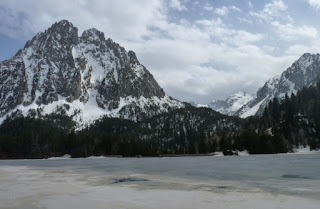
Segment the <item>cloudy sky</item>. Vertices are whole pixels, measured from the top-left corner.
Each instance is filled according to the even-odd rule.
[[[268,79],[280,74],[305,52],[316,53],[320,52],[320,0],[181,0],[75,0],[71,1],[59,0],[0,0],[0,61],[9,58],[38,32],[50,27],[53,23],[62,19],[68,19],[79,29],[79,33],[88,28],[96,28],[129,50],[135,51],[139,59],[149,70],[168,94],[183,101],[195,101],[199,103],[207,103],[214,99],[223,99],[230,94],[243,90],[253,94]]]

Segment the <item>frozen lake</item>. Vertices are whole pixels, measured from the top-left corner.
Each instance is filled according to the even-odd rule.
[[[245,156],[162,158],[103,158],[69,159],[27,160],[10,160],[0,161],[0,208],[74,208],[78,209],[85,208],[128,208],[151,209],[176,208],[180,209],[197,208],[238,208],[291,208],[316,209],[320,208],[320,153],[310,154],[259,155]]]

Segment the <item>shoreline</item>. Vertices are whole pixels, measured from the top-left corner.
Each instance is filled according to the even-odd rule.
[[[150,156],[146,156],[140,155],[133,156],[113,155],[90,156],[86,157],[72,157],[71,155],[67,154],[66,154],[62,156],[53,156],[45,158],[1,158],[0,161],[5,160],[44,160],[65,159],[85,159],[96,158],[94,159],[101,158],[173,158],[194,157],[209,157],[220,156],[218,157],[225,156],[250,156],[269,155],[273,155],[302,154],[300,155],[307,154],[320,154],[320,150],[307,150],[303,149],[301,150],[296,150],[295,152],[279,153],[269,153],[253,154],[249,154],[247,150],[241,151],[228,151],[227,155],[222,152],[218,152],[203,154],[162,154]]]

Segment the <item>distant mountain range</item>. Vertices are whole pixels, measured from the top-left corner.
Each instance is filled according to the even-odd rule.
[[[250,95],[244,92],[239,92],[235,94],[230,96],[224,101],[220,100],[212,102],[207,106],[221,113],[229,115],[238,116],[244,118],[254,115],[261,115],[269,102],[271,100],[275,97],[281,99],[285,98],[286,93],[289,97],[292,93],[296,93],[300,89],[307,86],[314,85],[317,80],[320,76],[320,54],[313,54],[305,53],[296,61],[285,71],[279,76],[274,77],[269,80],[256,92],[255,96]]]

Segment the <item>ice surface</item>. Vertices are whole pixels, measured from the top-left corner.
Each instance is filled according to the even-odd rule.
[[[165,208],[186,209],[194,209],[198,208],[205,209],[209,208],[222,209],[229,208],[246,209],[251,208],[268,209],[272,208],[283,209],[318,209],[320,204],[320,200],[278,194],[276,195],[259,190],[245,191],[238,190],[232,191],[233,186],[216,186],[214,190],[208,185],[182,180],[184,187],[179,187],[176,182],[169,182],[173,179],[166,179],[168,185],[163,188],[157,189],[151,188],[160,182],[153,182],[151,185],[148,180],[143,177],[133,175],[125,179],[140,179],[144,181],[123,181],[116,184],[112,184],[112,180],[106,176],[97,178],[98,174],[91,172],[84,174],[73,173],[68,167],[59,167],[53,170],[22,166],[0,166],[0,198],[1,208],[41,208],[54,209],[67,208],[72,209],[93,208],[97,209],[104,208],[150,209],[161,209]],[[148,187],[139,186],[139,184],[149,184]]]

